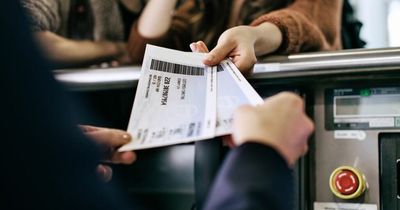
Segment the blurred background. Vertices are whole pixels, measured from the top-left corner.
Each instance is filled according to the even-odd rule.
[[[363,25],[361,29],[360,37],[366,42],[365,48],[400,47],[400,0],[349,0],[350,4],[354,7],[354,14]]]

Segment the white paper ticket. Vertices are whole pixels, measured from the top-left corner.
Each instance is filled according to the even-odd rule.
[[[146,51],[142,67],[141,74],[127,131],[133,136],[132,142],[120,148],[120,151],[134,150],[157,147],[207,139],[231,133],[233,111],[242,104],[250,104],[254,105],[262,103],[262,99],[230,60],[223,61],[220,65],[213,67],[207,67],[202,62],[204,54],[179,51],[148,45]]]
[[[146,51],[142,67],[141,74],[128,127],[128,131],[133,137],[133,141],[119,149],[122,151],[149,148],[193,141],[211,138],[215,135],[216,111],[216,68],[208,67],[201,62],[204,55],[195,53],[182,52],[148,45]]]
[[[220,136],[225,135],[233,133],[232,132],[233,113],[235,109],[242,105],[246,104],[255,105],[263,103],[263,99],[259,95],[248,82],[236,67],[230,60],[223,60],[218,67],[217,80],[217,119],[216,136]]]

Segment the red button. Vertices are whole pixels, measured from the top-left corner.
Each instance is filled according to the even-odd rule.
[[[340,193],[344,195],[348,195],[352,194],[356,192],[359,186],[359,181],[356,174],[349,170],[344,170],[342,171],[336,175],[335,180],[335,185],[337,189]]]

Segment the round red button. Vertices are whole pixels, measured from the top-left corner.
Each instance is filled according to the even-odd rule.
[[[353,172],[349,170],[344,170],[337,174],[336,175],[335,179],[334,177],[336,187],[339,192],[344,195],[348,195],[352,194],[356,192],[359,186],[359,181],[356,174]]]

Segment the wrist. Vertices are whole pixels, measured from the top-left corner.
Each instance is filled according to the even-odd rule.
[[[274,52],[279,48],[282,43],[283,37],[283,35],[279,27],[272,23],[268,22],[264,22],[264,23],[254,27],[256,37],[254,45],[256,56],[259,56],[267,54]]]
[[[119,57],[125,55],[127,52],[127,48],[126,43],[121,42],[117,42],[116,44],[115,42],[116,48],[116,56]]]
[[[107,49],[109,53],[110,57],[115,58],[119,57],[125,54],[126,50],[126,44],[121,42],[108,42],[108,46]]]
[[[260,135],[254,134],[256,135],[251,135],[239,137],[239,139],[236,139],[236,146],[239,146],[246,143],[255,143],[263,145],[269,147],[273,149],[279,154],[282,156],[282,157],[290,167],[294,165],[296,161],[296,159],[293,154],[293,153],[287,150],[284,145],[283,146],[279,139],[277,139],[273,136],[272,136],[267,133],[264,134]]]

